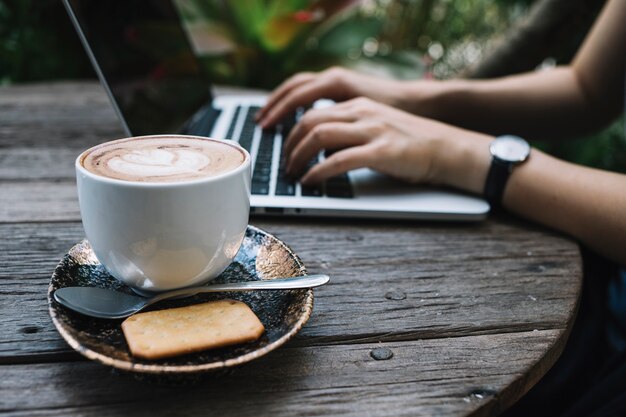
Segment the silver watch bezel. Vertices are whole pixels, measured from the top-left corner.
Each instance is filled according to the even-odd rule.
[[[527,141],[520,137],[512,135],[504,135],[495,138],[490,145],[490,152],[493,157],[501,161],[512,164],[520,164],[527,160],[530,154],[531,147]]]

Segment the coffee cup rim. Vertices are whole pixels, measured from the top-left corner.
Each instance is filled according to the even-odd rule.
[[[98,181],[114,184],[132,187],[164,188],[175,187],[183,187],[187,185],[193,185],[205,183],[216,182],[228,177],[237,175],[251,166],[251,157],[248,151],[236,142],[228,139],[218,139],[202,136],[178,134],[159,134],[157,135],[151,135],[133,136],[107,141],[93,146],[85,150],[79,154],[75,161],[75,167],[80,173]],[[93,173],[83,166],[83,160],[90,152],[99,147],[107,144],[138,139],[158,139],[160,138],[183,138],[204,140],[208,140],[226,145],[231,146],[242,152],[244,156],[244,161],[237,167],[221,174],[184,181],[156,182],[142,182],[125,180],[107,177]]]

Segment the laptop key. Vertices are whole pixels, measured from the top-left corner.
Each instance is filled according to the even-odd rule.
[[[265,165],[265,162],[262,163],[258,162],[255,171],[259,176],[270,176],[271,174],[271,166],[267,165]]]
[[[258,183],[269,184],[270,178],[270,174],[260,173],[253,176],[253,181]]]
[[[281,164],[279,168],[276,186],[276,194],[279,195],[291,195],[291,196],[295,195],[296,185],[295,180],[287,176],[284,169]]]
[[[301,195],[307,197],[322,197],[324,193],[320,186],[309,186],[301,185]],[[319,162],[319,156],[318,154],[307,163],[307,170]]]
[[[258,195],[268,195],[269,193],[269,184],[261,182],[252,182],[251,190],[251,194]]]
[[[316,186],[305,186],[303,184],[301,190],[302,196],[313,197],[321,197],[323,194],[321,188]]]
[[[353,196],[352,188],[347,174],[343,174],[338,176],[333,177],[327,180],[326,185],[326,192],[329,197],[342,198],[352,198]]]
[[[281,122],[281,131],[283,138],[284,142],[286,140],[297,121],[296,120],[296,114],[295,112],[286,116]]]
[[[295,195],[296,185],[295,187],[295,182],[291,181],[289,181],[279,180],[277,183],[275,193],[276,195],[285,196],[293,196]]]

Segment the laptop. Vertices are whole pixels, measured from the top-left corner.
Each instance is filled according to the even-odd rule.
[[[202,69],[174,0],[64,0],[66,8],[100,80],[107,92],[127,134],[133,136],[170,133],[188,134],[236,141],[251,154],[253,165],[251,189],[251,214],[345,217],[476,221],[484,219],[489,211],[488,203],[477,197],[450,190],[405,184],[365,168],[333,178],[318,186],[307,187],[286,176],[281,144],[304,110],[297,112],[272,130],[263,130],[254,123],[254,115],[264,104],[267,97],[259,95],[212,96],[210,81]],[[327,156],[322,152],[309,163],[313,165]],[[319,100],[314,106],[333,105],[327,100]]]

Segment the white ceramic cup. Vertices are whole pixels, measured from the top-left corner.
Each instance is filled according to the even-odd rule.
[[[82,161],[92,148],[82,153],[75,161],[79,202],[84,230],[96,256],[112,276],[139,291],[152,292],[168,290],[200,284],[218,276],[230,264],[237,253],[243,240],[249,217],[251,170],[250,154],[234,142],[214,140],[239,149],[245,156],[243,163],[233,170],[214,176],[180,182],[130,182],[97,175],[89,171],[82,165]],[[155,137],[182,137],[182,135],[160,135]]]

